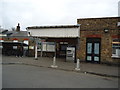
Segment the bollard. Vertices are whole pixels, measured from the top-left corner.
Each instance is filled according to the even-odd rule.
[[[77,62],[75,70],[78,71],[80,70],[80,63],[78,58],[77,61]]]
[[[53,68],[57,68],[58,66],[56,64],[56,57],[53,57],[53,65],[50,66]]]
[[[35,46],[35,60],[38,60],[37,55],[37,43]]]

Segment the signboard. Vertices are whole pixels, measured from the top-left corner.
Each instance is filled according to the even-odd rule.
[[[47,45],[44,41],[44,43],[42,43],[42,51],[47,51]]]
[[[53,42],[43,42],[42,45],[42,51],[51,52],[55,52],[55,43]]]
[[[47,51],[54,52],[55,52],[55,45],[48,44],[47,47]]]
[[[34,46],[29,46],[29,49],[34,49]]]

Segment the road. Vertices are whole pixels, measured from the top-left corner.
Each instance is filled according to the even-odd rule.
[[[2,72],[3,78],[2,82],[3,88],[118,88],[118,79],[116,78],[110,78],[104,77],[88,74],[74,72],[59,70],[54,69],[50,68],[39,67],[27,65],[20,65],[12,64],[10,65],[3,65],[2,70],[3,70]]]

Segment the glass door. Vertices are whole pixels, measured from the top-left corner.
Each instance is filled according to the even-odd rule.
[[[86,61],[91,62],[98,62],[99,64],[100,60],[100,39],[91,38],[89,39],[88,37],[86,45]]]
[[[87,43],[87,61],[92,61],[92,52],[93,46],[92,48],[92,43]]]
[[[94,61],[99,62],[99,58],[100,56],[99,52],[100,44],[98,43],[94,43],[94,51],[93,55],[94,53],[93,57],[94,55],[93,59]]]

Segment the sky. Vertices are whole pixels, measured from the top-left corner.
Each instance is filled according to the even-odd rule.
[[[1,27],[6,29],[10,29],[17,26],[17,23],[20,23],[21,29],[24,30],[25,30],[26,27],[31,26],[35,26],[60,25],[76,25],[77,23],[77,19],[82,18],[90,18],[109,17],[117,17],[118,15],[118,3],[120,0],[0,0],[0,25]]]

